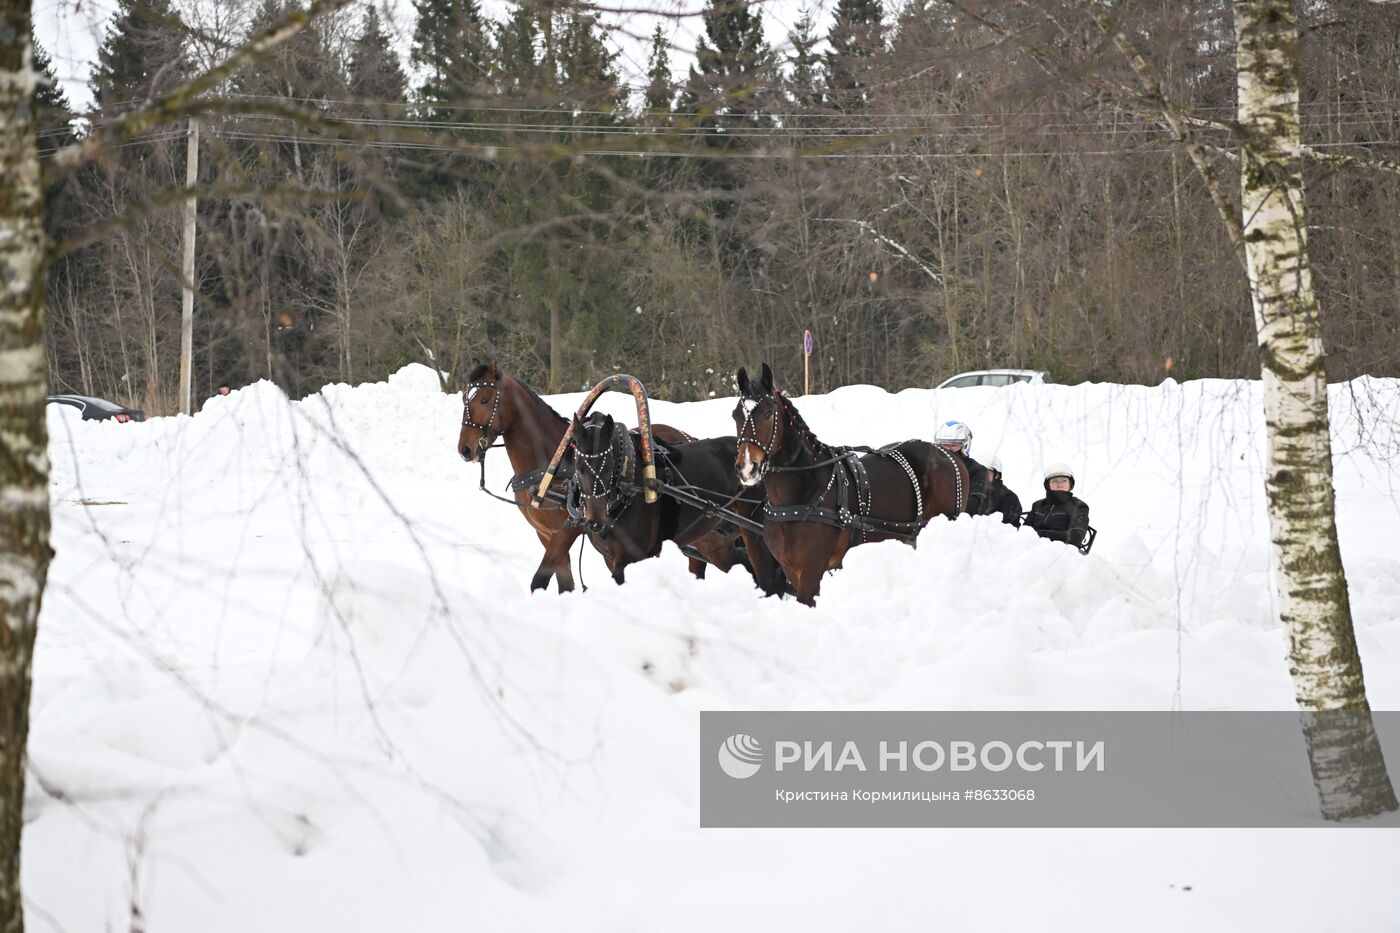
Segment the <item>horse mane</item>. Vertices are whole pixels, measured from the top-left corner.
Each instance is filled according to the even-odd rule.
[[[810,447],[813,454],[821,458],[829,458],[832,454],[832,447],[818,439],[801,414],[785,395],[774,388],[772,395],[778,399],[781,406],[786,412],[788,422],[798,434],[800,440],[804,442]]]

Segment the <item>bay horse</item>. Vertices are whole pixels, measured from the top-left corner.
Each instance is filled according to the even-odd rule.
[[[583,529],[567,524],[567,511],[562,507],[531,508],[531,492],[555,453],[569,423],[525,383],[509,375],[494,361],[483,363],[474,357],[464,388],[464,412],[456,450],[467,463],[481,463],[498,438],[502,440],[513,471],[512,493],[518,507],[546,550],[531,582],[531,592],[547,588],[552,577],[561,593],[575,589],[568,553]],[[664,442],[677,443],[693,440],[687,433],[666,425],[654,425],[653,435]],[[691,558],[691,571],[703,577],[703,561]]]
[[[737,374],[741,396],[733,412],[737,438],[735,469],[741,483],[750,487],[762,485],[768,499],[764,511],[764,540],[793,585],[798,601],[814,607],[823,573],[840,567],[846,551],[859,544],[895,538],[913,544],[920,528],[937,513],[953,519],[964,509],[968,490],[967,469],[953,457],[928,442],[911,440],[879,449],[831,447],[817,439],[791,401],[774,388],[772,372],[764,362],[761,377],[755,382],[742,367]]]
[[[657,555],[668,539],[682,549],[692,548],[725,573],[735,565],[743,564],[766,595],[784,592],[786,581],[760,535],[729,524],[713,511],[663,493],[649,504],[643,497],[640,438],[606,414],[594,413],[585,421],[573,418],[574,480],[581,502],[582,518],[592,546],[602,554],[616,584],[624,583],[626,566]],[[704,500],[708,506],[723,506],[743,517],[758,519],[763,503],[762,491],[746,489],[739,483],[732,468],[736,453],[736,440],[730,436],[654,446],[658,478],[667,485]]]

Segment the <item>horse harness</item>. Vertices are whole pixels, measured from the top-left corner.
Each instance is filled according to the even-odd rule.
[[[605,529],[615,523],[632,503],[642,486],[632,481],[635,468],[633,442],[634,434],[629,430],[614,431],[613,440],[606,449],[592,454],[583,453],[574,443],[574,454],[582,471],[588,473],[593,479],[593,493],[583,493],[576,483],[571,484],[571,491],[577,491],[579,499],[604,500],[608,508]],[[582,524],[584,520],[583,504],[570,495],[567,505],[571,522]],[[605,478],[604,473],[610,454],[612,467]],[[585,425],[585,430],[592,429],[595,425]]]
[[[494,432],[499,439],[504,432],[490,428],[493,421],[497,420],[502,395],[498,382],[476,382],[467,384],[467,389],[472,391],[465,400],[464,409],[463,424],[477,429],[483,432],[483,438]],[[484,424],[478,424],[470,419],[470,403],[476,391],[485,388],[492,388],[495,392],[492,410]]]
[[[737,434],[736,440],[738,445],[749,443],[759,448],[764,454],[764,459],[759,466],[759,473],[761,477],[770,467],[770,461],[777,443],[779,420],[779,405],[773,405],[772,420],[769,445],[765,445],[759,441],[753,417],[756,406],[751,407],[742,400],[741,405],[745,415],[745,419]]]
[[[504,430],[490,427],[498,418],[502,394],[498,382],[473,382],[466,385],[468,392],[491,387],[495,392],[492,410],[484,423],[479,424],[471,419],[469,406],[471,395],[465,400],[462,425],[473,427],[482,432],[484,439],[490,439],[487,449],[503,446]],[[512,477],[506,484],[513,495],[523,490],[532,489],[538,485],[544,474],[544,468],[538,468]],[[536,508],[540,510],[555,510],[563,508],[567,503],[568,490],[553,488],[545,496],[545,503]],[[522,505],[518,500],[497,494],[487,488],[485,480],[485,456],[479,458],[480,470],[479,489],[491,497],[518,507],[530,508],[529,503]]]
[[[768,472],[798,472],[832,465],[832,473],[826,486],[810,503],[778,506],[769,501],[764,505],[767,519],[777,522],[813,522],[852,529],[851,547],[864,543],[870,533],[879,533],[912,543],[928,521],[922,517],[923,507],[922,490],[915,472],[904,453],[898,450],[898,443],[875,449],[865,447],[833,448],[833,457],[812,465],[770,467]],[[916,505],[914,521],[897,521],[873,517],[870,513],[872,502],[871,488],[866,464],[859,458],[862,452],[889,458],[899,465],[909,480],[914,492]],[[836,509],[819,505],[834,489],[836,493]],[[854,510],[848,506],[852,490],[855,495]]]

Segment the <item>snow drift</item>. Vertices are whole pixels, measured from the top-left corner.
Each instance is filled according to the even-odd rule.
[[[412,365],[383,383],[332,387],[296,403],[265,382],[210,400],[200,414],[125,425],[81,422],[56,405],[50,415],[55,550],[35,663],[24,869],[30,927],[81,930],[131,925],[134,909],[148,930],[571,929],[882,928],[922,915],[954,927],[1114,929],[1395,929],[1400,903],[1391,875],[1400,847],[1395,831],[700,831],[697,827],[697,709],[1290,709],[1285,640],[1271,606],[1260,387],[1245,381],[889,392],[862,386],[795,400],[816,433],[830,443],[881,443],[922,435],[952,416],[973,426],[975,456],[999,455],[1025,505],[1039,497],[1041,464],[1069,460],[1101,535],[1090,557],[984,519],[933,522],[914,549],[892,542],[861,547],[824,584],[817,609],[761,597],[740,571],[695,582],[674,550],[629,569],[627,586],[615,588],[595,554],[582,556],[587,592],[528,594],[541,549],[518,512],[477,492],[477,473],[454,452],[462,400],[440,394],[434,373]],[[1332,388],[1340,531],[1372,705],[1400,709],[1400,502],[1396,490],[1400,381],[1365,379]],[[733,432],[731,400],[654,405],[653,417],[702,436]],[[487,483],[499,491],[510,471],[499,450],[488,457]],[[597,406],[632,423],[629,398],[613,394]],[[549,399],[562,412],[580,402],[577,393]]]

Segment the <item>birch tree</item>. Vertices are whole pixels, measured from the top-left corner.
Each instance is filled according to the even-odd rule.
[[[30,0],[0,0],[0,931],[22,931],[23,921],[19,866],[32,658],[37,619],[50,558],[47,443],[45,423],[46,360],[42,339],[44,233],[42,223],[42,191],[36,141]]]
[[[1267,489],[1280,613],[1290,641],[1290,667],[1297,701],[1304,715],[1312,771],[1325,819],[1367,816],[1398,807],[1370,717],[1337,535],[1325,363],[1318,304],[1308,262],[1302,165],[1303,152],[1299,110],[1299,39],[1293,0],[1234,0],[1242,236],[1260,352],[1268,440]]]

